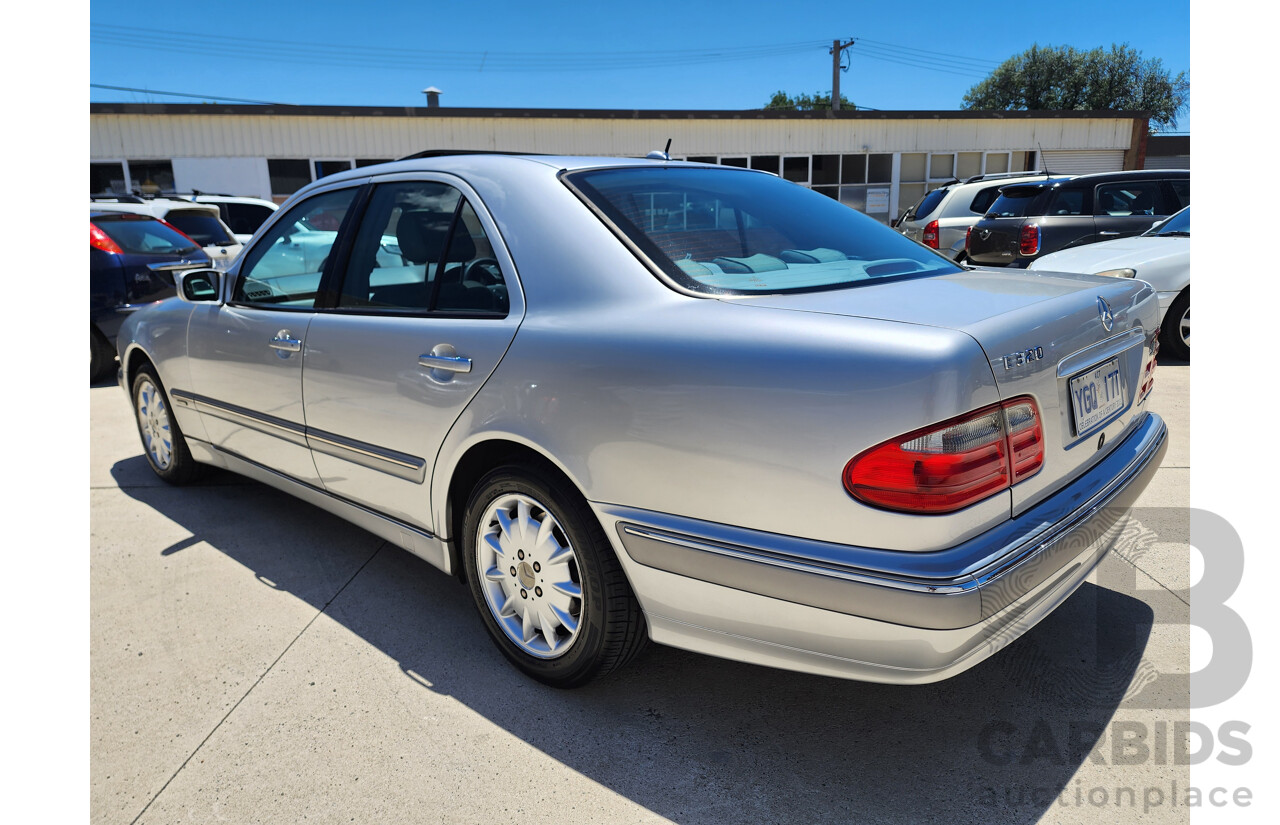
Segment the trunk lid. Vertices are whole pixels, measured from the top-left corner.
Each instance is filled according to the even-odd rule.
[[[1024,219],[1019,217],[984,219],[975,224],[969,236],[967,250],[968,258],[977,264],[992,265],[1003,265],[1012,263],[1018,259],[1019,247],[1019,235]]]
[[[985,353],[1002,400],[1028,395],[1036,401],[1044,430],[1045,458],[1042,470],[1012,487],[1012,508],[1014,516],[1065,485],[1102,458],[1146,408],[1138,397],[1158,320],[1157,300],[1150,286],[1141,281],[1056,273],[978,269],[947,275],[882,283],[841,290],[726,299],[732,303],[788,310],[871,318],[954,329],[973,337]],[[1102,396],[1087,397],[1091,377],[1107,385]],[[1119,408],[1104,413],[1105,397],[1115,399],[1118,390],[1124,396]],[[1110,315],[1110,330],[1103,322],[1103,301]]]

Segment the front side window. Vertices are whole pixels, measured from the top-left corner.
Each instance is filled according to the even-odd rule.
[[[667,276],[685,288],[709,294],[756,294],[841,288],[890,278],[962,271],[955,265],[868,217],[820,194],[772,176],[727,170],[667,166],[586,170],[566,175],[564,180],[594,205]]]
[[[456,188],[439,182],[411,181],[378,185],[371,198],[352,247],[339,298],[340,308],[369,308],[381,311],[422,313],[430,311],[505,316],[508,308],[507,289],[491,244],[474,210]]]
[[[250,249],[241,268],[232,299],[236,303],[307,308],[314,306],[325,264],[336,241],[339,229],[357,190],[349,188],[316,195],[299,203],[273,225]]]

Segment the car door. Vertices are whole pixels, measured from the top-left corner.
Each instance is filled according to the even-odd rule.
[[[428,490],[433,464],[445,436],[504,355],[523,316],[523,301],[510,259],[499,240],[495,225],[469,186],[445,175],[430,180],[421,176],[389,178],[374,187],[345,261],[336,307],[316,315],[307,333],[303,387],[308,435],[317,469],[328,492],[434,533]]]
[[[1150,228],[1159,219],[1166,216],[1161,180],[1153,178],[1100,183],[1095,187],[1094,200],[1094,218],[1098,242],[1137,235]]]
[[[303,347],[315,313],[324,268],[292,253],[288,238],[298,224],[316,223],[337,228],[352,211],[358,188],[349,184],[316,194],[295,205],[254,244],[239,267],[225,304],[197,304],[187,331],[192,390],[174,400],[194,406],[200,414],[214,446],[318,488],[321,483],[305,437],[305,419],[302,401]],[[339,233],[330,231],[330,247]]]

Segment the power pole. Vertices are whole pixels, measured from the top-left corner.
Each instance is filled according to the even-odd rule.
[[[843,69],[841,62],[844,50],[853,46],[856,40],[852,39],[843,44],[836,38],[830,51],[833,57],[832,103],[831,107],[833,111],[838,111],[840,107],[840,74]]]

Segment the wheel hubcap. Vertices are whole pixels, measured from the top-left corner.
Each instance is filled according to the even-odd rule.
[[[507,637],[525,652],[542,659],[556,658],[568,651],[579,631],[583,601],[578,560],[566,534],[554,516],[537,500],[521,494],[510,494],[499,497],[487,508],[478,527],[476,550],[477,569],[482,573],[480,584],[487,606]]]
[[[1181,317],[1179,325],[1179,330],[1182,342],[1189,347],[1190,339],[1190,312],[1189,307]]]
[[[152,382],[144,380],[138,389],[137,415],[145,450],[152,461],[159,469],[168,469],[172,460],[172,443],[170,419],[162,396],[158,389]]]

